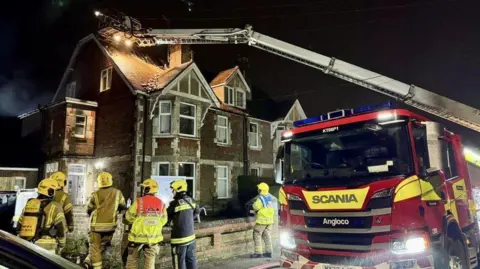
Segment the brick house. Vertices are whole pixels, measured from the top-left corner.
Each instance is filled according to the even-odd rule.
[[[72,56],[51,104],[22,116],[24,120],[37,117],[43,122],[43,151],[46,156],[44,171],[45,177],[57,169],[68,172],[68,190],[75,204],[83,205],[88,201],[90,193],[96,188],[96,175],[103,169],[112,173],[115,186],[121,189],[125,197],[135,198],[140,191],[139,182],[153,175],[185,176],[194,197],[203,204],[227,201],[235,195],[236,181],[239,175],[252,174],[264,177],[273,177],[273,164],[274,144],[279,126],[284,126],[287,121],[281,119],[273,123],[249,114],[249,101],[252,97],[252,91],[237,67],[220,72],[209,84],[193,60],[189,46],[169,45],[152,48],[133,48],[90,35],[79,42]],[[284,118],[305,117],[303,110],[297,101]]]

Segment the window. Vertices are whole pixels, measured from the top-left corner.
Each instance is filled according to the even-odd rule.
[[[426,170],[430,167],[429,163],[429,159],[427,143],[426,132],[426,126],[422,125],[416,125],[416,123],[413,127],[413,132],[415,148],[417,156],[417,160],[418,170],[420,175],[426,176]]]
[[[171,132],[171,119],[172,105],[170,101],[160,101],[159,106],[159,134],[170,134]]]
[[[445,172],[445,175],[446,179],[449,179],[457,177],[459,175],[458,173],[457,166],[455,158],[455,153],[453,147],[453,145],[451,141],[446,141],[447,145],[447,168]]]
[[[185,177],[188,185],[188,193],[194,197],[195,193],[195,163],[179,163],[179,165],[177,175]]]
[[[234,94],[235,92],[233,88],[227,87],[226,88],[226,94],[225,98],[226,100],[226,104],[231,105],[235,105],[234,96],[235,98]]]
[[[226,166],[217,166],[216,170],[217,184],[217,197],[220,198],[228,198],[228,177],[229,179],[228,172],[228,167]]]
[[[84,138],[85,138],[86,128],[86,116],[80,115],[76,115],[75,129],[74,131],[75,137]]]
[[[237,90],[236,93],[236,103],[238,107],[245,108],[244,99],[245,93],[243,91]]]
[[[69,164],[68,167],[68,193],[71,194],[72,199],[72,203],[78,205],[82,205],[86,203],[86,197],[85,193],[86,183],[86,164]]]
[[[73,82],[68,83],[66,89],[66,97],[73,97],[71,98],[75,97],[76,89],[76,81],[71,81]]]
[[[25,189],[26,187],[26,178],[24,177],[16,177],[15,180],[14,186],[19,188],[21,189]]]
[[[46,177],[50,176],[50,174],[58,171],[58,162],[55,162],[51,163],[47,163],[45,169]]]
[[[216,139],[217,143],[222,144],[228,144],[228,118],[224,116],[217,116],[216,135]]]
[[[187,136],[192,136],[193,138],[196,134],[196,107],[193,105],[185,103],[180,103],[180,134]]]
[[[101,71],[100,91],[101,92],[108,90],[111,88],[112,76],[112,66]]]
[[[253,176],[259,177],[260,175],[260,169],[258,168],[254,168],[250,169],[250,175]]]
[[[158,175],[161,176],[169,176],[170,174],[170,164],[168,163],[159,163],[158,166]]]
[[[256,123],[250,123],[249,126],[249,138],[248,142],[250,147],[253,148],[258,148],[259,146],[259,135],[258,124]]]

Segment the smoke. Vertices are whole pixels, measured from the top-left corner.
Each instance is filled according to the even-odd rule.
[[[6,77],[0,76],[0,116],[8,117],[17,116],[22,113],[34,110],[39,105],[46,105],[50,100],[51,94],[39,91],[39,89],[30,80],[26,78],[25,73],[21,71],[17,71],[12,79],[7,79]]]

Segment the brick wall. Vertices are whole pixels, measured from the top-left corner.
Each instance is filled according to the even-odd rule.
[[[90,156],[94,154],[94,148],[96,112],[90,109],[83,108],[72,106],[74,105],[68,104],[66,111],[66,125],[65,129],[64,150],[64,154],[69,155],[90,155]],[[75,130],[76,126],[77,116],[81,116],[85,117],[85,132],[84,136],[80,136],[76,135]]]

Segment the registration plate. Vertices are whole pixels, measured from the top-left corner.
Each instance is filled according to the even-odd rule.
[[[340,265],[339,265],[323,265],[322,269],[354,269],[359,267],[346,266]]]

